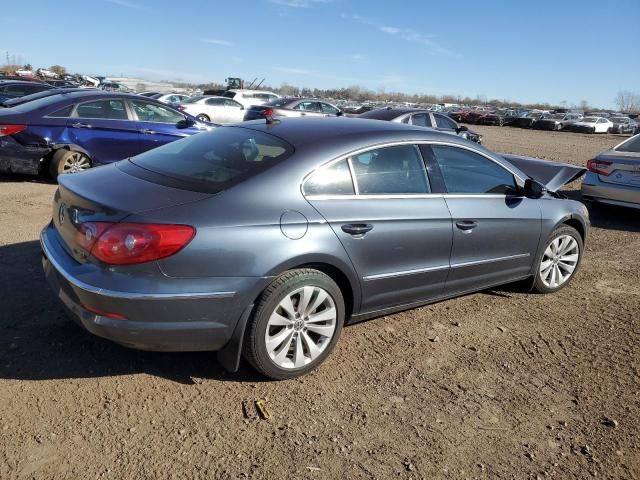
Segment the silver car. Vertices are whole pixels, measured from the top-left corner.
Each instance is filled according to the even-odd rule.
[[[261,105],[254,105],[248,108],[244,116],[245,121],[265,118],[266,116],[279,117],[302,117],[306,116],[313,117],[329,117],[342,116],[343,112],[337,107],[325,101],[311,98],[278,98]]]
[[[609,150],[601,153],[596,157],[588,161],[587,166],[589,171],[583,180],[582,191],[583,198],[587,200],[609,204],[634,208],[640,208],[640,135],[635,135]]]
[[[278,380],[298,376],[318,367],[334,347],[345,325],[526,278],[536,292],[553,293],[567,286],[579,268],[589,228],[588,212],[582,203],[566,199],[555,190],[584,173],[584,168],[522,157],[500,156],[461,137],[400,123],[348,118],[274,118],[217,128],[104,167],[61,177],[53,202],[53,219],[41,234],[44,270],[53,290],[77,322],[92,333],[133,348],[170,351],[217,350],[219,360],[228,370],[237,371],[241,354],[261,373]]]

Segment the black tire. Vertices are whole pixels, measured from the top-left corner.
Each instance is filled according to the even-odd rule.
[[[345,306],[342,292],[336,283],[327,275],[317,270],[311,269],[297,269],[286,272],[274,280],[261,295],[252,316],[249,321],[244,339],[243,356],[258,372],[270,378],[279,380],[292,378],[300,376],[318,367],[332,351],[342,331],[345,315]],[[305,286],[320,287],[331,296],[337,312],[335,329],[332,337],[320,355],[309,363],[299,368],[284,368],[276,364],[268,354],[265,337],[270,317],[276,310],[281,301],[288,295]]]
[[[551,234],[541,249],[536,259],[535,264],[533,291],[539,293],[553,293],[558,291],[565,287],[572,281],[579,269],[583,255],[583,243],[582,238],[577,230],[569,225],[563,224],[555,229]],[[574,269],[568,279],[556,287],[551,287],[545,284],[542,277],[541,270],[541,264],[545,255],[545,252],[552,241],[559,237],[567,235],[571,237],[577,242],[578,250],[578,259]]]
[[[80,152],[64,149],[60,149],[55,152],[51,159],[49,166],[49,175],[55,180],[60,174],[74,173],[82,170],[74,170],[69,168],[69,162],[73,160],[76,163],[80,162],[89,168],[92,166],[91,159],[86,155]]]
[[[201,121],[210,122],[210,118],[208,115],[204,114],[198,114],[195,118]]]

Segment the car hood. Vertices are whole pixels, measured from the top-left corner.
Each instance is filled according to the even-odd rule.
[[[570,164],[544,160],[530,157],[519,156],[507,154],[501,154],[502,157],[515,166],[528,176],[545,186],[548,191],[555,192],[565,185],[579,178],[587,172],[586,168]]]

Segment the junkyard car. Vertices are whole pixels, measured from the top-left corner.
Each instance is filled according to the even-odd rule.
[[[587,164],[588,172],[583,181],[582,188],[582,196],[587,200],[603,203],[634,208],[640,208],[640,135],[635,135],[609,150],[602,152],[593,159],[589,160]]]
[[[613,129],[613,123],[608,118],[600,117],[587,116],[569,126],[570,131],[586,133],[611,133]]]
[[[535,291],[551,293],[568,285],[580,264],[590,221],[585,206],[553,192],[585,171],[579,167],[519,157],[506,158],[453,135],[399,123],[346,118],[287,118],[220,127],[142,154],[134,158],[74,175],[63,175],[54,198],[52,222],[40,234],[46,279],[74,319],[90,332],[133,348],[156,350],[219,350],[218,358],[227,369],[237,370],[241,353],[259,372],[276,379],[295,377],[317,367],[334,348],[344,325],[505,283],[529,279]]]
[[[579,121],[583,118],[581,114],[575,113],[557,113],[551,115],[546,118],[540,118],[533,124],[533,128],[545,130],[554,130],[559,131],[564,129]]]
[[[73,91],[47,96],[7,108],[0,108],[0,172],[7,172],[29,174],[50,173],[54,178],[63,173],[72,173],[124,159],[183,137],[198,133],[211,127],[190,116],[154,100],[137,95],[93,90]]]
[[[255,105],[248,108],[244,116],[244,120],[253,120],[263,118],[267,116],[276,117],[325,116],[323,117],[336,116],[342,116],[343,112],[336,106],[321,99],[288,97],[289,98],[280,98],[272,100],[262,105]]]

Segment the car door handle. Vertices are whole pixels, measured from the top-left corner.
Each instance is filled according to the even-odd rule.
[[[373,225],[369,224],[346,224],[341,227],[344,232],[355,236],[359,235],[363,235],[373,229]]]
[[[152,135],[156,133],[154,130],[150,129],[144,129],[140,130],[140,133],[145,134]]]
[[[464,231],[470,231],[474,229],[478,226],[477,222],[469,220],[463,220],[461,221],[457,221],[456,224],[457,228],[458,228]]]
[[[76,122],[71,124],[71,126],[74,128],[83,128],[88,129],[92,128],[92,125],[90,124],[80,122]]]

